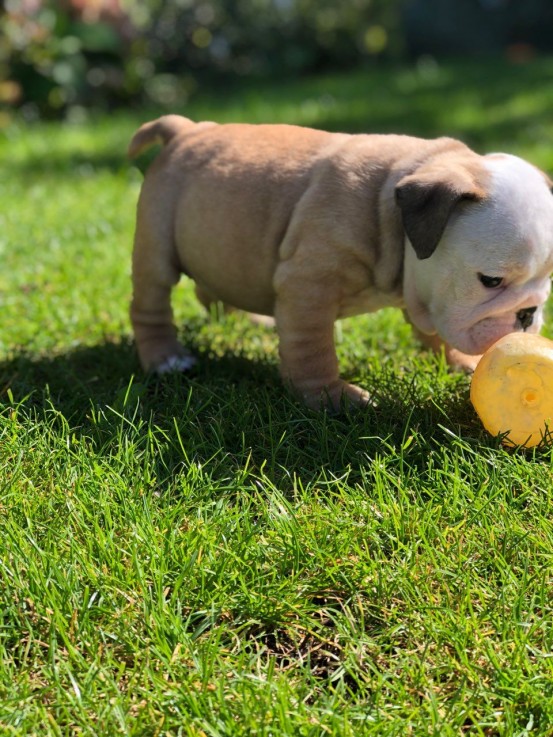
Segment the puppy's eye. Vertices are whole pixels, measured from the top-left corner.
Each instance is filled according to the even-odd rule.
[[[479,273],[478,277],[483,286],[487,288],[496,288],[502,285],[503,279],[502,277],[489,276]]]

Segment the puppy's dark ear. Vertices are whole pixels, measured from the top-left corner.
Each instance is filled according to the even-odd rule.
[[[453,172],[445,169],[441,170],[431,169],[426,172],[420,171],[405,177],[397,184],[395,191],[396,201],[401,210],[404,229],[419,259],[429,258],[434,252],[442,236],[454,208],[460,201],[481,201],[485,196],[485,192],[472,178],[469,172]]]

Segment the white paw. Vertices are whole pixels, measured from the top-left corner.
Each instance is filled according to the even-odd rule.
[[[185,372],[189,370],[197,363],[197,359],[191,355],[180,355],[182,356],[173,355],[168,358],[156,368],[157,373],[161,375],[171,372]]]

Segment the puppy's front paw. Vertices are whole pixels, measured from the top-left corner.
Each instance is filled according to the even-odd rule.
[[[371,403],[371,398],[369,393],[359,387],[340,380],[339,380],[328,386],[320,389],[301,392],[302,397],[304,401],[310,408],[318,410],[325,409],[335,413],[339,413],[349,408],[361,408]]]
[[[467,373],[473,373],[482,356],[480,355],[471,355],[465,354],[455,349],[446,346],[446,358],[448,365],[452,367],[453,369]]]
[[[415,335],[422,344],[438,354],[443,350],[447,364],[453,369],[467,373],[472,373],[482,356],[480,355],[471,355],[463,353],[442,340],[438,335],[426,335],[414,327]],[[408,321],[409,319],[408,314],[404,313]]]

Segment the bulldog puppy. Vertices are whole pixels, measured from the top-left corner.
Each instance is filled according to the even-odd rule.
[[[195,281],[198,298],[206,305],[213,301],[254,313],[274,316],[279,339],[281,373],[309,405],[339,407],[343,398],[361,404],[368,401],[367,392],[340,379],[333,335],[334,320],[390,306],[402,307],[421,338],[435,350],[444,350],[451,365],[473,369],[481,353],[505,334],[516,331],[539,332],[553,268],[553,198],[547,176],[523,160],[506,154],[478,155],[460,142],[449,138],[429,140],[393,135],[348,135],[292,126],[198,123],[172,114],[143,125],[133,137],[128,151],[132,158],[156,142],[165,146],[146,174],[139,200],[133,258],[133,294],[131,317],[140,360],[146,371],[186,370],[195,360],[177,341],[170,301],[171,291],[183,272]]]

